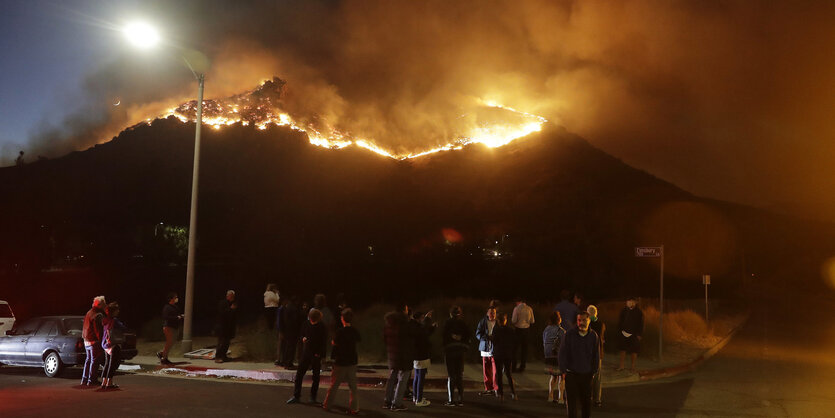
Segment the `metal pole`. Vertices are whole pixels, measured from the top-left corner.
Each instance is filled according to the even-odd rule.
[[[705,312],[706,322],[709,322],[709,312],[708,293],[708,285],[705,279]]]
[[[659,344],[658,348],[659,358],[660,363],[663,359],[663,351],[662,347],[663,343],[663,325],[664,303],[664,258],[665,256],[664,251],[664,247],[665,246],[661,245],[661,251],[660,274],[660,303],[659,326]]]
[[[202,120],[202,106],[204,86],[204,74],[195,74],[199,84],[197,107],[194,152],[190,215],[186,286],[184,323],[182,347],[184,352],[188,352],[192,350],[192,332],[194,297],[194,263],[196,247],[197,213],[199,169],[200,143],[200,139]]]

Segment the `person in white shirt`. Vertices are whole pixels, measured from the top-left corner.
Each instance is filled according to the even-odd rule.
[[[264,313],[266,321],[267,329],[271,330],[275,329],[277,313],[279,305],[279,295],[277,286],[273,283],[269,283],[264,294]]]
[[[516,307],[513,309],[511,321],[514,327],[516,337],[512,365],[513,372],[524,372],[526,365],[528,350],[528,346],[529,334],[531,325],[535,323],[534,313],[531,307],[527,305],[521,297],[516,297]],[[521,356],[518,368],[517,367],[517,357]]]

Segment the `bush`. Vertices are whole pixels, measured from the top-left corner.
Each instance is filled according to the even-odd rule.
[[[262,362],[272,362],[276,360],[277,342],[277,333],[273,331],[269,331],[265,330],[263,325],[256,323],[257,324],[238,328],[236,339],[239,339],[243,345],[245,352],[241,354],[246,360]]]

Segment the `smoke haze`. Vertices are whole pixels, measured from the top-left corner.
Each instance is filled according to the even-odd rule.
[[[835,30],[832,2],[572,1],[235,1],[149,2],[144,13],[161,27],[179,29],[165,33],[176,49],[186,46],[204,52],[212,63],[206,78],[206,98],[223,97],[249,90],[275,75],[287,81],[286,111],[325,119],[336,127],[397,153],[417,152],[448,142],[461,124],[477,123],[472,114],[479,100],[489,100],[544,117],[584,137],[607,152],[697,194],[831,219],[835,204],[835,174],[829,162],[835,159],[835,130],[832,113],[835,106],[835,55],[831,54]],[[109,139],[122,129],[195,97],[197,85],[174,51],[156,58],[132,53],[117,57],[86,78],[88,96],[64,125],[35,135],[26,154],[55,156]],[[123,105],[112,106],[117,97]]]

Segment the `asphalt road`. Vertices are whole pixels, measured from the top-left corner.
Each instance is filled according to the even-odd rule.
[[[697,372],[648,384],[604,389],[604,406],[593,410],[593,416],[606,417],[712,417],[719,416],[750,417],[771,416],[804,417],[835,416],[835,326],[828,323],[829,313],[835,312],[835,305],[821,297],[801,303],[784,300],[762,300],[744,330],[716,356],[704,364]],[[47,379],[39,369],[0,367],[0,417],[47,416],[248,416],[326,417],[339,415],[306,405],[285,405],[291,394],[291,387],[282,385],[128,374],[117,377],[121,390],[104,392],[76,388],[81,370],[72,368],[63,378]],[[429,393],[427,397],[434,403],[426,408],[411,407],[408,411],[396,413],[380,409],[383,395],[380,389],[361,390],[360,407],[364,416],[480,417],[485,416],[530,417],[565,416],[565,410],[544,401],[545,393],[523,392],[517,402],[480,398],[474,393],[466,394],[464,408],[442,407],[445,394],[438,392]],[[343,389],[336,404],[343,408],[347,400],[347,391]],[[326,387],[320,391],[319,400],[323,399]]]

